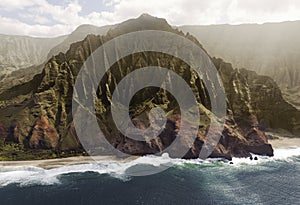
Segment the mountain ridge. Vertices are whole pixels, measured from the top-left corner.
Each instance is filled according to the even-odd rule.
[[[41,157],[63,156],[67,153],[71,155],[78,153],[83,155],[84,151],[80,144],[72,121],[71,108],[72,91],[76,77],[82,64],[92,52],[105,42],[120,34],[122,29],[112,30],[105,36],[88,35],[85,39],[72,45],[66,54],[60,53],[49,60],[46,64],[41,74],[37,75],[34,80],[24,84],[20,87],[20,91],[14,93],[12,88],[7,94],[0,95],[0,137],[3,141],[2,148],[2,157],[9,157],[12,152],[5,152],[5,146],[18,144],[23,146],[17,150],[13,150],[16,158],[29,157],[28,153],[41,153]],[[224,157],[229,159],[234,156],[241,157],[246,157],[253,153],[273,156],[272,146],[268,144],[266,136],[262,130],[270,128],[275,129],[285,129],[296,134],[300,134],[300,128],[296,120],[300,118],[300,114],[283,100],[279,89],[272,79],[259,76],[246,70],[233,69],[231,65],[220,59],[212,58],[213,62],[219,71],[224,83],[228,100],[228,114],[220,142],[210,157]],[[178,59],[164,54],[154,53],[148,53],[147,59],[143,53],[126,57],[116,65],[108,72],[97,93],[96,110],[98,118],[102,120],[101,128],[108,137],[108,141],[117,149],[122,152],[135,155],[151,154],[161,152],[176,136],[180,122],[180,117],[172,105],[176,104],[173,98],[161,90],[149,90],[137,95],[137,103],[142,111],[132,116],[137,127],[147,127],[147,122],[141,121],[139,116],[148,110],[147,106],[166,105],[168,111],[174,114],[169,117],[167,123],[167,129],[155,140],[138,143],[120,134],[112,125],[109,108],[110,95],[121,77],[135,69],[148,65],[158,65],[158,59],[169,60],[171,64],[163,63],[159,66],[173,67],[174,71],[180,74],[194,89],[197,97],[201,103],[200,109],[204,117],[199,125],[200,129],[196,139],[188,153],[183,157],[188,158],[197,158],[200,150],[205,140],[205,133],[209,125],[210,118],[205,112],[209,107],[209,100],[205,95],[205,88],[200,78],[192,74],[192,69]],[[282,124],[278,123],[278,117],[282,112],[295,118],[295,122],[286,121]],[[146,94],[159,98],[154,102],[140,98]],[[180,31],[172,29],[170,25],[166,25],[162,28],[184,36]],[[117,72],[119,65],[130,68],[123,74]],[[143,27],[138,29],[152,28],[153,24],[147,25],[142,23]],[[196,41],[192,35],[184,35],[191,40]],[[272,101],[278,101],[276,105],[269,107]],[[181,135],[184,144],[186,139]],[[132,64],[132,62],[140,62],[140,64]],[[133,28],[130,24],[128,31]],[[22,155],[24,151],[26,156]]]
[[[212,56],[220,57],[228,62],[232,63],[233,67],[238,68],[246,68],[255,71],[261,75],[266,75],[272,77],[280,87],[284,93],[285,99],[296,108],[299,108],[299,100],[293,97],[293,91],[300,83],[300,74],[299,70],[300,64],[298,57],[300,54],[300,42],[298,37],[300,34],[300,21],[289,21],[285,22],[260,24],[222,25],[192,26],[184,26],[178,27],[184,31],[188,32],[195,36],[199,40]]]
[[[21,68],[26,68],[34,65],[38,65],[42,63],[47,60],[46,57],[48,53],[52,46],[60,43],[67,36],[61,36],[53,38],[38,38],[27,36],[20,36],[6,35],[0,34],[0,69],[1,67],[0,75],[4,75]]]

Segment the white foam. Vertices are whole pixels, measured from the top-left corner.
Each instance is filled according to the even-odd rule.
[[[216,161],[222,161],[222,159],[209,159],[205,160],[197,159],[186,160],[182,159],[173,159],[165,154],[162,156],[144,156],[128,162],[108,161],[110,160],[85,164],[64,166],[50,169],[46,169],[29,166],[6,166],[0,167],[0,188],[15,183],[21,186],[36,185],[45,185],[60,184],[60,176],[65,174],[76,173],[93,172],[101,174],[108,174],[113,177],[118,178],[124,181],[129,180],[127,171],[137,166],[143,167],[149,165],[153,167],[167,166],[189,164],[195,164],[212,163]],[[248,158],[234,158],[233,161],[234,165],[245,164],[255,164],[272,160],[284,160],[288,161],[292,156],[300,156],[300,146],[295,148],[283,149],[274,149],[274,157],[269,158],[255,155],[253,157],[257,156],[259,160],[251,160]]]
[[[252,158],[257,157],[257,160],[251,160],[248,158],[233,158],[232,161],[235,164],[251,164],[255,165],[256,164],[265,162],[270,161],[283,160],[288,162],[292,160],[290,159],[295,156],[300,156],[300,147],[289,147],[291,148],[279,149],[274,149],[274,156],[272,157],[263,156],[252,154]]]
[[[278,160],[287,159],[294,156],[300,156],[300,147],[291,147],[287,149],[275,149],[274,152],[274,156],[273,158]]]
[[[46,169],[29,166],[5,166],[0,168],[0,187],[6,186],[13,183],[16,183],[22,186],[30,185],[34,184],[45,185],[55,184],[60,183],[59,177],[64,174],[77,173],[89,172],[93,172],[101,174],[108,174],[114,177],[125,181],[129,179],[126,173],[129,169],[137,165],[150,165],[156,167],[164,165],[168,165],[169,167],[173,159],[169,158],[169,157],[165,155],[160,157],[154,156],[144,156],[128,162],[108,161],[104,161],[92,163],[76,165],[72,165],[64,166],[58,168]]]

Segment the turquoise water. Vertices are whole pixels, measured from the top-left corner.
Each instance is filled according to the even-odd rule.
[[[195,160],[186,161],[182,160],[174,160],[174,166],[163,172],[149,176],[133,177],[126,176],[119,168],[112,169],[115,165],[107,163],[101,166],[92,164],[70,166],[48,170],[30,167],[16,168],[12,170],[1,170],[0,175],[0,194],[1,204],[115,204],[229,204],[300,204],[300,161],[299,148],[295,149],[282,150],[273,158],[261,158],[257,161],[246,159],[234,159],[234,165],[222,162],[202,162]],[[110,170],[105,172],[104,167]]]

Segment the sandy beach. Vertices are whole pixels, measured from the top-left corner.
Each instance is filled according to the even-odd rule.
[[[89,156],[75,156],[77,157],[73,157],[54,159],[35,160],[25,161],[0,161],[0,167],[3,166],[29,166],[40,167],[45,169],[49,169],[64,166],[80,164],[85,164],[89,163],[110,161],[121,162],[127,162],[137,158],[138,157],[118,158],[114,156],[94,156],[93,158]]]
[[[292,147],[300,147],[300,138],[290,138],[280,137],[277,139],[268,140],[270,144],[271,144],[274,149],[282,149]]]

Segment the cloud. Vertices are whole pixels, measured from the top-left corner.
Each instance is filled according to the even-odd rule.
[[[29,35],[38,36],[55,36],[69,33],[81,24],[91,24],[99,26],[118,23],[129,18],[134,18],[143,13],[148,13],[155,16],[165,18],[173,25],[200,24],[204,25],[211,24],[222,24],[227,23],[231,24],[275,22],[291,20],[300,20],[300,1],[296,0],[255,0],[251,1],[245,0],[216,0],[212,1],[208,0],[152,0],[150,4],[140,0],[111,0],[113,1],[103,0],[103,5],[110,8],[107,10],[103,8],[101,11],[95,10],[90,13],[85,15],[81,15],[82,6],[78,0],[69,0],[64,5],[55,5],[50,3],[45,0],[0,0],[0,11],[8,11],[12,14],[16,13],[15,17],[10,16],[6,16],[0,13],[0,33]],[[91,8],[99,8],[99,5],[95,5],[95,1],[88,1]],[[26,19],[32,22],[31,24],[25,23],[22,17],[26,17]],[[19,13],[23,15],[17,15]]]
[[[32,23],[43,24],[41,25],[46,24],[52,22],[47,18],[41,15],[34,14],[24,13],[26,14],[22,13],[18,15],[24,20],[27,19],[30,21],[32,21]]]
[[[60,24],[57,24],[53,26],[46,26],[35,24],[37,25],[29,25],[25,23],[21,22],[17,20],[3,17],[0,16],[0,33],[10,34],[15,35],[21,35],[38,36],[43,37],[47,36],[51,36],[51,37],[69,33],[73,31],[74,28],[72,26]]]
[[[115,0],[113,6],[116,17],[133,17],[145,12],[165,18],[172,24],[178,25],[193,24],[222,24],[226,23],[230,24],[249,23],[257,23],[272,22],[292,20],[300,20],[300,1],[296,0],[255,0],[251,1],[245,0],[213,0],[215,1],[204,0],[152,0],[150,4],[146,4],[142,1],[136,0],[123,1]]]
[[[23,9],[23,8],[35,5],[41,5],[47,2],[44,0],[1,0],[0,3],[0,8],[3,10],[8,10]]]

